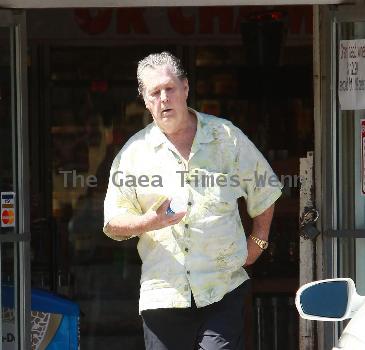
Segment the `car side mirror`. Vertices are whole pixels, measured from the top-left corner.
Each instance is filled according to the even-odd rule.
[[[357,311],[363,301],[363,297],[359,296],[356,291],[355,285],[352,279],[346,278],[339,278],[335,279],[328,279],[309,283],[303,286],[297,291],[296,298],[296,306],[302,318],[311,320],[332,321],[341,321],[345,319],[352,318],[353,314]]]

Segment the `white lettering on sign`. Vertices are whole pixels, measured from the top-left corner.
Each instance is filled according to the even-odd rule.
[[[365,109],[365,39],[361,39],[357,40],[341,40],[339,47],[339,72],[338,91],[341,110],[354,110]]]
[[[2,350],[13,350],[15,347],[16,338],[15,335],[15,330],[14,321],[6,320],[3,321],[2,338]]]

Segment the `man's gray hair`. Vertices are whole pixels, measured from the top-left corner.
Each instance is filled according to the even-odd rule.
[[[174,74],[182,80],[188,77],[185,71],[182,66],[180,59],[173,55],[169,52],[163,51],[165,52],[151,54],[139,61],[137,70],[138,92],[142,97],[145,87],[142,78],[142,73],[146,68],[150,68],[154,69],[160,66],[169,66]]]

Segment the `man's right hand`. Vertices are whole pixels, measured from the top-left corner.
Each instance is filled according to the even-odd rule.
[[[116,216],[108,223],[104,231],[108,236],[114,239],[124,239],[131,236],[138,236],[146,232],[161,229],[179,223],[186,213],[187,212],[181,212],[170,215],[166,213],[171,201],[167,199],[155,210],[152,208],[142,215],[131,215],[131,214]]]
[[[171,200],[167,199],[159,206],[157,210],[153,210],[151,209],[146,212],[143,216],[144,225],[146,228],[145,232],[149,231],[161,229],[179,223],[186,214],[186,211],[173,214],[168,214],[166,213],[171,201]]]

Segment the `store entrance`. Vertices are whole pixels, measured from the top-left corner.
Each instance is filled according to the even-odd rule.
[[[138,311],[140,261],[136,248],[137,239],[120,242],[113,241],[102,234],[103,205],[111,161],[129,137],[149,123],[151,119],[137,95],[136,70],[138,61],[148,53],[169,50],[181,58],[188,72],[190,87],[189,105],[195,109],[229,119],[244,131],[264,154],[284,184],[284,194],[278,203],[272,228],[270,247],[249,272],[253,279],[251,294],[247,301],[248,316],[247,349],[298,349],[298,320],[294,305],[294,293],[298,286],[299,264],[298,252],[299,180],[299,158],[313,149],[312,35],[305,18],[311,18],[311,6],[269,8],[227,8],[223,17],[214,7],[211,11],[219,24],[210,29],[205,12],[198,8],[185,9],[195,21],[196,35],[189,36],[189,24],[184,22],[185,34],[171,34],[181,20],[178,13],[163,9],[145,9],[145,28],[161,28],[150,34],[122,33],[121,21],[115,23],[119,37],[113,32],[113,23],[123,16],[119,9],[86,10],[82,13],[72,10],[30,10],[28,18],[30,57],[30,101],[32,172],[32,286],[51,290],[75,300],[81,307],[81,349],[144,349],[142,327]],[[232,15],[240,26],[227,33],[226,17]],[[96,18],[100,21],[79,22],[84,18]],[[170,32],[162,29],[169,25],[162,22],[169,20]],[[243,213],[246,228],[251,225]],[[103,31],[103,22],[111,25]],[[134,26],[133,31],[145,29]],[[255,45],[262,40],[262,46]]]

